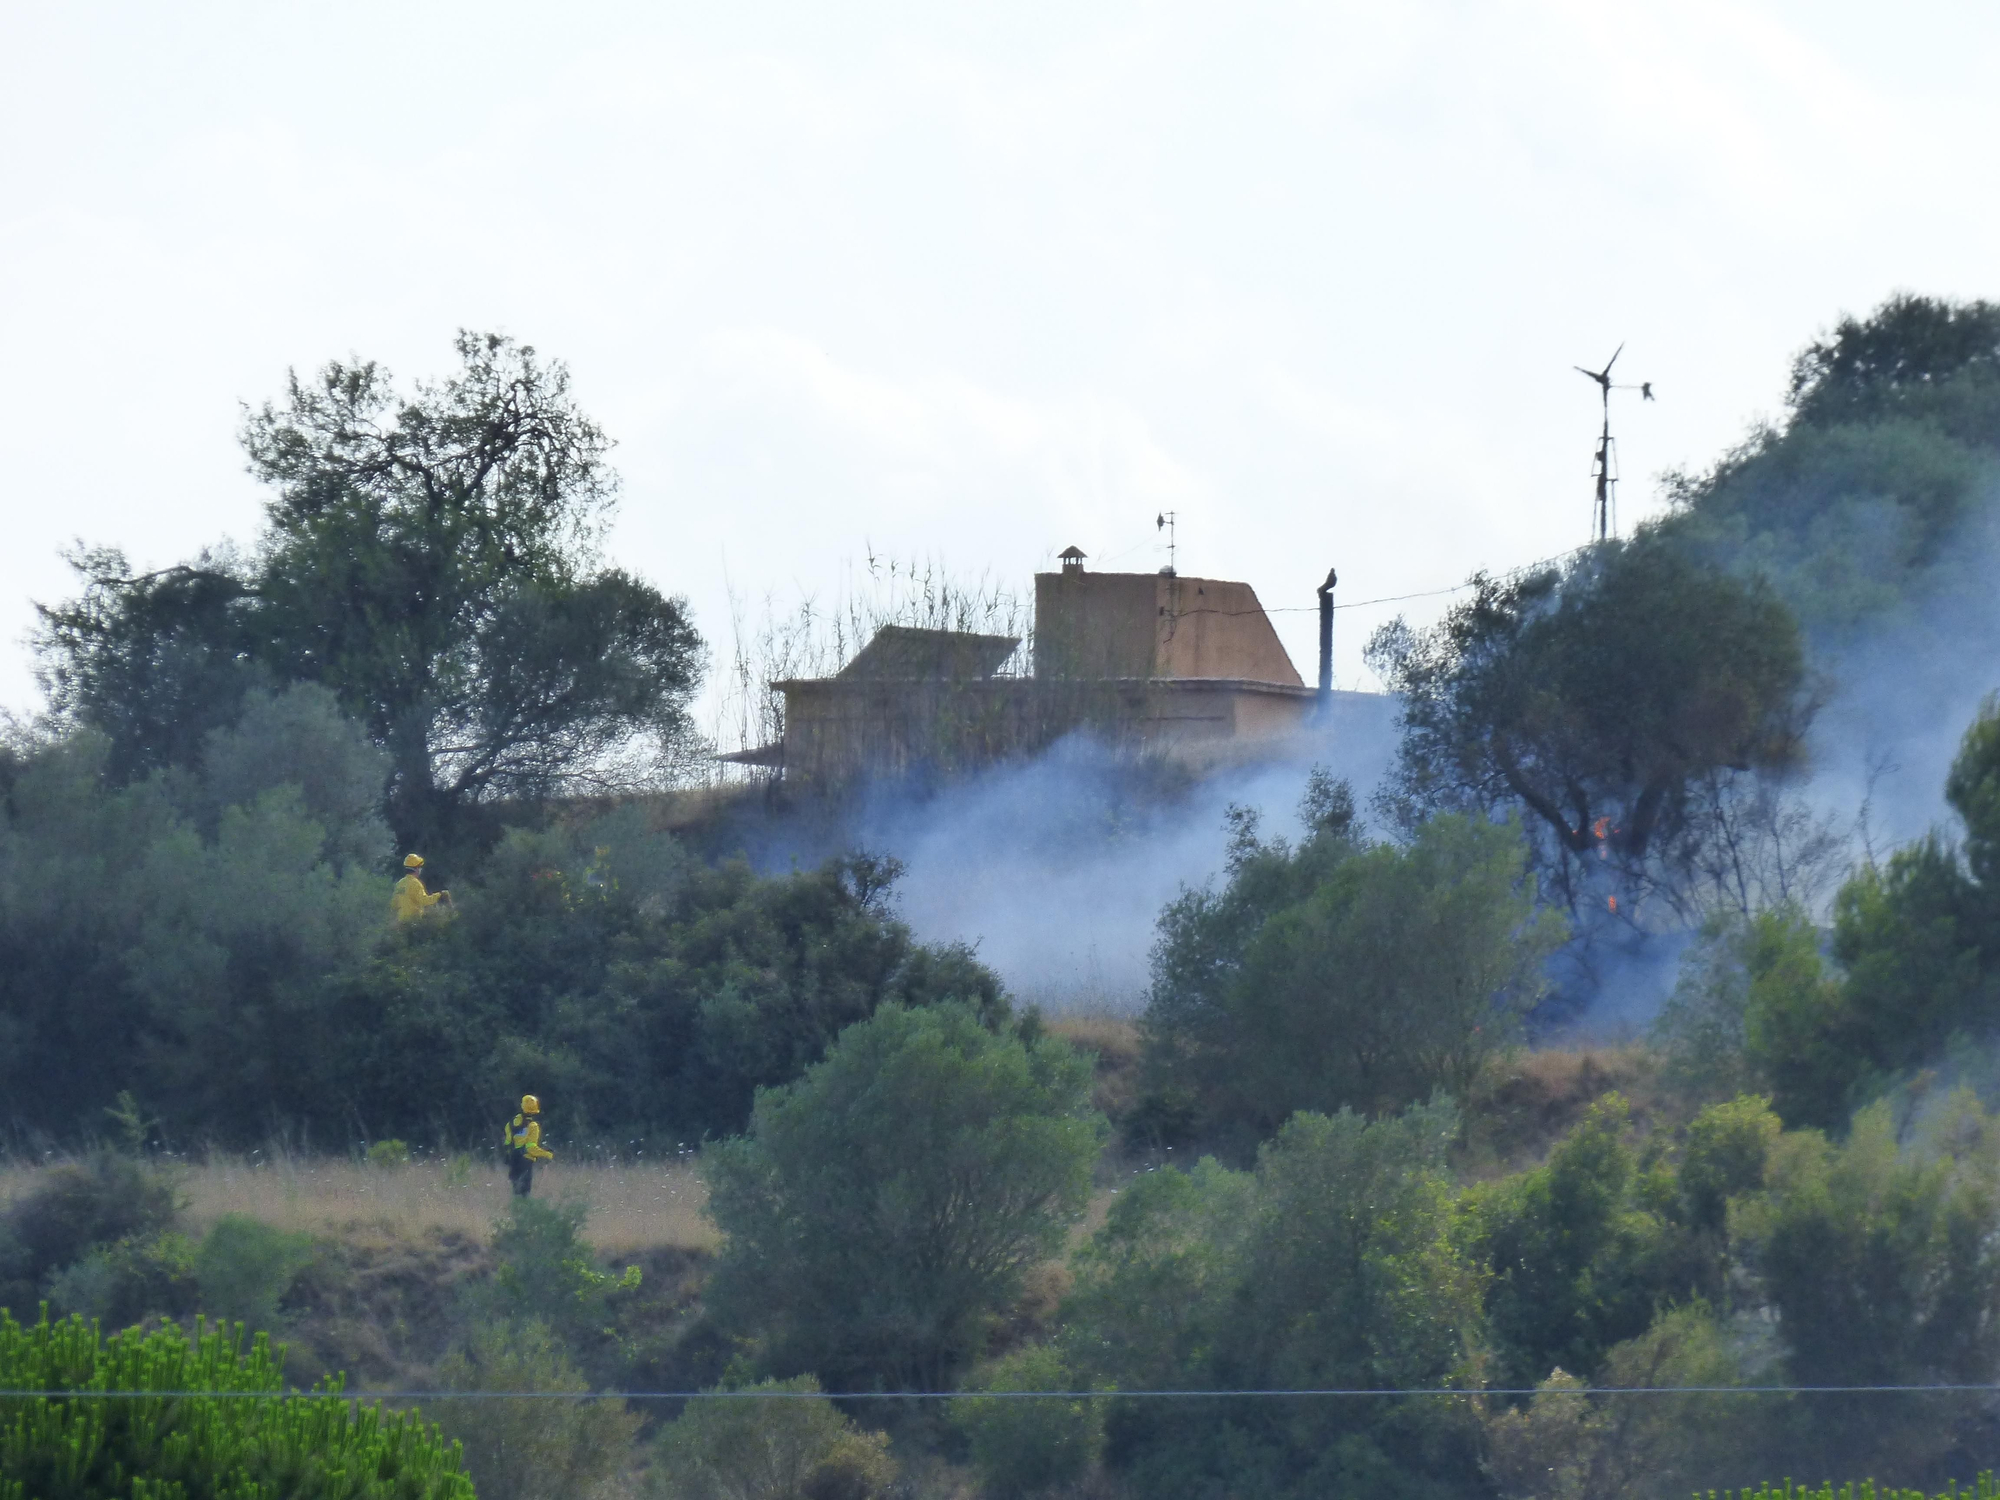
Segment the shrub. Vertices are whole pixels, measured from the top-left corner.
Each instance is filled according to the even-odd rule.
[[[1991,1471],[1981,1471],[1974,1485],[1961,1486],[1954,1483],[1942,1492],[1929,1497],[1923,1489],[1904,1489],[1888,1485],[1878,1486],[1874,1480],[1850,1481],[1836,1488],[1831,1481],[1824,1481],[1817,1489],[1788,1480],[1779,1485],[1766,1481],[1753,1491],[1747,1487],[1737,1491],[1720,1490],[1723,1500],[2000,1500],[2000,1487]],[[1718,1491],[1707,1490],[1708,1500],[1715,1500]]]
[[[245,1354],[238,1340],[198,1327],[192,1341],[178,1329],[128,1330],[107,1340],[78,1317],[25,1328],[0,1311],[0,1389],[58,1392],[131,1391],[164,1393],[127,1400],[82,1399],[56,1394],[0,1399],[0,1500],[53,1500],[57,1497],[148,1496],[227,1496],[229,1500],[475,1500],[457,1451],[418,1418],[348,1401],[336,1383],[307,1395],[284,1395],[281,1371],[262,1333]]]
[[[1466,1213],[1470,1244],[1493,1271],[1485,1303],[1500,1384],[1529,1387],[1557,1366],[1590,1377],[1611,1345],[1644,1332],[1661,1297],[1687,1294],[1688,1287],[1671,1255],[1677,1236],[1646,1200],[1639,1160],[1625,1139],[1630,1108],[1621,1096],[1610,1093],[1596,1102],[1541,1167],[1475,1189],[1467,1196]]]
[[[637,1266],[628,1266],[620,1276],[601,1272],[580,1233],[588,1217],[588,1206],[575,1200],[549,1204],[530,1199],[513,1200],[506,1217],[496,1223],[491,1247],[498,1265],[492,1281],[472,1294],[476,1312],[500,1321],[532,1321],[542,1323],[571,1354],[589,1363],[615,1337],[610,1300],[614,1293],[639,1286],[642,1274]]]
[[[1542,962],[1563,938],[1563,921],[1538,907],[1520,826],[1454,816],[1433,817],[1405,844],[1365,845],[1353,833],[1351,802],[1342,788],[1316,784],[1302,812],[1313,834],[1295,850],[1281,841],[1260,842],[1247,818],[1239,822],[1226,891],[1187,891],[1161,913],[1147,1017],[1149,1088],[1164,1100],[1171,1085],[1195,1089],[1217,1126],[1267,1137],[1297,1111],[1396,1111],[1441,1091],[1463,1095],[1496,1055],[1518,1039],[1523,1014],[1545,990]]]
[[[366,1161],[371,1166],[381,1168],[407,1166],[411,1159],[410,1149],[405,1141],[398,1139],[388,1139],[372,1143],[366,1150]]]
[[[641,1420],[618,1401],[590,1398],[588,1385],[543,1323],[488,1324],[475,1330],[465,1348],[451,1353],[439,1366],[439,1381],[446,1389],[482,1392],[480,1399],[440,1402],[433,1410],[444,1432],[462,1445],[467,1468],[482,1500],[542,1500],[546,1497],[584,1497],[624,1469]],[[493,1399],[492,1392],[521,1392],[531,1399]],[[575,1392],[577,1401],[550,1399],[557,1392]]]
[[[59,1313],[75,1313],[112,1328],[131,1326],[154,1316],[180,1317],[194,1310],[198,1299],[193,1246],[184,1234],[170,1233],[151,1237],[129,1237],[95,1249],[49,1279],[49,1299]]]
[[[1079,1258],[1077,1289],[1066,1305],[1069,1363],[1090,1377],[1127,1389],[1235,1390],[1470,1386],[1479,1374],[1479,1271],[1453,1244],[1454,1195],[1443,1157],[1457,1126],[1450,1106],[1434,1104],[1382,1121],[1300,1114],[1261,1150],[1255,1174],[1232,1172],[1207,1158],[1190,1174],[1165,1169],[1142,1175],[1116,1199],[1105,1226]],[[1106,1460],[1142,1495],[1251,1494],[1295,1500],[1331,1494],[1466,1494],[1475,1486],[1472,1431],[1460,1403],[1385,1400],[1288,1403],[1194,1399],[1119,1403],[1107,1412]]]
[[[970,1395],[953,1399],[948,1408],[950,1420],[965,1434],[985,1492],[999,1500],[1020,1500],[1081,1481],[1101,1454],[1104,1432],[1102,1403],[1088,1398],[995,1398]],[[971,1387],[983,1391],[1071,1390],[1074,1379],[1057,1349],[1046,1345],[1023,1348],[992,1364]]]
[[[1987,1381],[2000,1359],[2000,1259],[1992,1250],[2000,1233],[2000,1187],[1991,1164],[2000,1152],[2000,1122],[1986,1116],[1968,1091],[1943,1100],[1920,1139],[1902,1147],[1888,1100],[1876,1103],[1856,1115],[1848,1140],[1836,1148],[1814,1131],[1789,1132],[1770,1153],[1765,1190],[1731,1207],[1730,1226],[1742,1261],[1762,1278],[1796,1380],[1804,1384],[1967,1384]]]
[[[968,1005],[944,1004],[919,1011],[892,1005],[842,1033],[826,1057],[794,1085],[759,1093],[750,1134],[715,1147],[705,1157],[712,1216],[728,1237],[711,1284],[711,1302],[725,1326],[763,1334],[779,1372],[817,1371],[834,1383],[939,1389],[977,1351],[986,1320],[1011,1302],[1026,1267],[1054,1254],[1087,1204],[1091,1168],[1105,1128],[1090,1106],[1091,1064],[1058,1038],[1022,1039],[988,1031]]]
[[[815,1377],[715,1389],[736,1394],[695,1400],[662,1432],[656,1447],[652,1486],[659,1500],[867,1500],[885,1494],[897,1475],[885,1433],[863,1433],[823,1395]]]
[[[80,1162],[60,1165],[41,1172],[33,1187],[0,1216],[0,1305],[24,1312],[35,1306],[49,1277],[87,1258],[95,1248],[128,1242],[140,1246],[171,1228],[179,1207],[171,1182],[136,1160],[101,1151]],[[165,1305],[140,1310],[174,1311]]]
[[[313,1257],[310,1236],[286,1233],[245,1215],[231,1214],[221,1218],[204,1238],[192,1261],[203,1310],[215,1317],[241,1322],[254,1329],[274,1330],[279,1320],[279,1304],[296,1276]]]

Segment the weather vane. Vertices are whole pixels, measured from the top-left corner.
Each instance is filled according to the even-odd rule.
[[[1651,381],[1643,382],[1635,386],[1613,384],[1612,369],[1623,348],[1622,342],[1603,369],[1595,371],[1579,366],[1573,367],[1599,385],[1602,397],[1603,423],[1594,462],[1595,495],[1594,508],[1594,539],[1602,542],[1612,534],[1615,500],[1615,450],[1609,424],[1609,398],[1613,390],[1639,390],[1644,401],[1655,400]]]

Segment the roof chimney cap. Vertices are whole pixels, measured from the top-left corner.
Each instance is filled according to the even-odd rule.
[[[1087,555],[1078,547],[1071,545],[1058,554],[1065,572],[1081,572],[1083,561]]]

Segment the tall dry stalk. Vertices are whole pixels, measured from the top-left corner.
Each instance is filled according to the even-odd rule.
[[[778,681],[835,676],[885,625],[1015,637],[1022,642],[995,676],[1026,676],[1032,659],[1032,603],[984,571],[970,580],[953,577],[939,560],[887,558],[870,551],[858,573],[851,567],[845,584],[828,604],[809,594],[782,611],[773,595],[765,595],[761,622],[747,625],[741,600],[730,591],[732,646],[711,738],[719,748],[750,749],[779,742],[784,732],[784,695],[771,686]],[[726,766],[725,772],[757,774],[756,768]]]

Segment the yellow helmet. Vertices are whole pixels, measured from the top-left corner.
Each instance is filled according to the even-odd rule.
[[[425,862],[421,855],[414,853],[407,854],[402,862],[405,868],[413,870],[422,867]]]
[[[535,1115],[539,1113],[539,1102],[537,1096],[530,1094],[523,1096],[521,1102],[521,1112],[528,1115]]]

